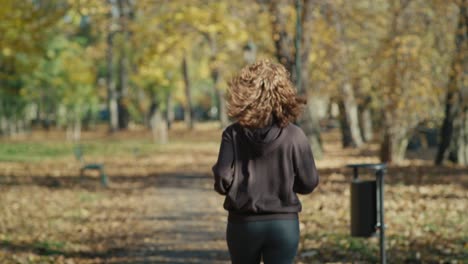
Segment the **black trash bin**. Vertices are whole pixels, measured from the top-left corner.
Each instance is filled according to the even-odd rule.
[[[370,237],[376,233],[377,217],[377,210],[376,187],[376,181],[372,180],[367,180],[363,181],[358,179],[354,179],[351,184],[351,235],[358,237]]]
[[[369,237],[375,234],[379,230],[380,252],[380,263],[386,264],[385,243],[384,205],[384,176],[386,169],[386,164],[382,163],[376,164],[351,164],[346,166],[353,168],[354,173],[351,188],[350,198],[351,202],[350,206],[351,212],[351,235],[357,237]],[[374,170],[376,176],[375,180],[363,180],[359,179],[359,174],[358,170],[361,168]]]

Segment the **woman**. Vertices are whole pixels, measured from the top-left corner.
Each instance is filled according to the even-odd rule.
[[[309,194],[316,188],[319,180],[312,152],[306,136],[302,130],[291,122],[298,118],[305,101],[297,96],[286,69],[282,65],[263,60],[246,67],[229,82],[227,104],[229,116],[236,121],[223,131],[221,145],[217,162],[212,168],[215,178],[214,188],[218,193],[225,195],[224,208],[229,211],[226,237],[232,263],[241,264],[260,263],[262,257],[265,264],[292,264],[299,244],[299,225],[298,214],[301,210],[301,204],[296,194]]]

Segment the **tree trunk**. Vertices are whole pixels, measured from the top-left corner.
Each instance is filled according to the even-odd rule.
[[[169,139],[168,138],[168,131],[167,122],[163,117],[161,111],[158,111],[157,113],[158,123],[157,121],[158,131],[158,136],[159,142],[160,144],[164,144],[168,143]]]
[[[43,126],[45,130],[49,131],[51,126],[51,119],[50,117],[52,104],[51,103],[48,96],[46,95],[45,94],[43,98],[44,108],[44,119]]]
[[[168,141],[168,130],[167,121],[163,119],[162,113],[156,101],[154,99],[153,101],[150,108],[150,124],[154,142],[156,142],[162,144],[166,144]]]
[[[380,158],[382,162],[393,163],[398,163],[404,159],[405,154],[408,143],[408,130],[412,125],[405,124],[401,124],[401,122],[398,122],[398,112],[387,108],[388,109],[383,109],[383,138],[380,145]]]
[[[17,135],[17,122],[16,122],[17,120],[16,115],[13,115],[11,119],[10,117],[9,127],[10,125],[10,137],[16,137]]]
[[[10,137],[11,130],[10,127],[10,118],[4,118],[4,124],[3,124],[5,129],[4,130],[4,134],[5,136]]]
[[[138,106],[138,110],[139,114],[143,117],[142,124],[142,125],[147,126],[148,126],[149,129],[150,120],[149,118],[150,118],[147,112],[147,109],[144,108],[142,102],[146,101],[147,97],[147,94],[145,90],[139,87],[135,90],[137,90],[137,98],[135,104],[139,105]]]
[[[225,98],[225,92],[219,88],[216,89],[217,95],[217,96],[219,99],[219,111],[221,127],[223,128],[227,127],[229,122],[226,109],[226,102],[224,96]]]
[[[453,126],[453,122],[458,111],[457,96],[456,92],[451,90],[455,82],[457,82],[452,79],[457,79],[451,74],[449,82],[449,88],[447,92],[446,99],[445,111],[445,115],[441,129],[440,136],[440,140],[436,157],[435,162],[436,165],[442,165],[443,161],[447,159],[447,151],[450,145],[453,140],[453,132],[454,128]]]
[[[73,122],[68,120],[67,119],[66,126],[66,140],[68,141],[72,141],[73,139],[73,124],[72,126]]]
[[[127,107],[126,103],[123,102],[121,97],[118,101],[117,105],[118,109],[118,119],[119,129],[126,129],[128,128],[128,124],[130,120],[130,114]]]
[[[465,107],[464,111],[455,119],[454,124],[454,131],[453,138],[451,146],[449,150],[449,157],[451,161],[457,164],[461,165],[468,166],[468,107]]]
[[[354,97],[354,92],[352,89],[351,84],[345,83],[342,88],[342,93],[341,98],[339,102],[340,114],[340,119],[342,123],[343,141],[343,147],[358,147],[362,145],[363,141],[360,133],[359,124],[358,111],[357,104]]]
[[[468,107],[465,107],[462,113],[458,115],[454,121],[454,131],[453,136],[452,143],[449,149],[449,159],[453,162],[457,164],[467,166],[468,164]]]
[[[113,51],[112,34],[111,32],[107,38],[107,74],[106,78],[107,86],[107,97],[109,112],[109,119],[110,131],[113,132],[117,131],[119,127],[119,122],[118,120],[119,114],[117,98],[117,91],[115,85],[113,71]]]
[[[107,55],[108,59],[107,64],[108,69],[107,78],[108,101],[110,127],[110,131],[113,132],[117,131],[119,126],[118,119],[119,115],[118,110],[118,106],[117,93],[115,85],[113,73],[112,74],[113,69],[112,56],[113,56],[112,47],[112,41],[107,42],[109,45]]]
[[[73,134],[73,140],[77,142],[80,140],[81,136],[81,120],[79,112],[79,108],[77,109],[75,109],[74,116]]]
[[[35,118],[37,123],[35,124],[39,124],[39,123],[41,119],[41,100],[38,100],[37,103],[37,105],[35,114]]]
[[[4,136],[6,131],[5,113],[4,112],[2,99],[0,97],[0,136]]]
[[[118,21],[121,29],[119,33],[123,40],[119,48],[118,65],[118,82],[117,89],[121,98],[127,96],[128,92],[128,67],[127,46],[129,41],[129,37],[127,23],[128,22],[127,11],[126,11],[129,7],[125,5],[126,0],[118,0],[119,19]],[[119,99],[119,104],[123,100]]]
[[[215,36],[208,34],[206,36],[210,45],[210,59],[211,75],[213,83],[214,97],[215,95],[214,101],[217,108],[217,117],[220,122],[222,129],[228,125],[228,120],[225,105],[224,91],[220,87],[221,72],[220,68],[218,64],[217,56],[218,52],[218,44]]]
[[[192,130],[194,126],[193,121],[192,113],[192,109],[191,86],[189,75],[189,71],[188,67],[187,58],[185,54],[182,61],[182,70],[184,81],[185,87],[186,105],[184,113],[184,118],[188,128]]]
[[[383,137],[381,141],[380,150],[380,161],[388,163],[398,163],[404,159],[405,154],[408,141],[407,131],[408,131],[407,127],[400,126],[396,122],[397,118],[395,113],[391,111],[384,111],[383,116],[384,123],[383,124],[383,132],[382,130]]]
[[[109,115],[109,120],[110,132],[117,132],[119,125],[118,119],[119,115],[118,110],[118,97],[114,77],[114,71],[113,58],[114,54],[113,50],[114,46],[113,39],[115,33],[112,28],[117,16],[111,11],[111,20],[109,26],[109,30],[107,38],[107,51],[106,55],[107,65],[107,73],[106,77],[108,109]],[[110,1],[110,5],[115,5],[115,1]]]
[[[373,128],[372,117],[370,109],[365,105],[360,105],[359,107],[358,105],[359,119],[359,126],[362,138],[364,142],[369,142],[372,140],[373,136]]]
[[[20,134],[25,134],[25,123],[23,118],[18,118],[16,122],[17,122],[17,133]]]
[[[408,142],[408,138],[405,132],[407,131],[402,131],[402,128],[398,127],[384,131],[384,137],[381,144],[381,148],[380,158],[382,162],[393,163],[397,163],[401,162],[404,158],[405,153]]]
[[[274,42],[275,50],[275,54],[279,62],[284,65],[294,78],[295,80],[294,65],[294,54],[291,48],[293,45],[293,40],[292,36],[288,33],[287,29],[287,25],[288,19],[285,10],[287,10],[288,1],[284,0],[275,0],[270,2],[270,12],[272,15],[272,37]]]
[[[460,4],[458,22],[456,30],[455,43],[455,53],[452,63],[447,93],[446,98],[445,115],[441,129],[439,146],[435,161],[435,164],[440,165],[444,160],[448,159],[456,163],[464,165],[468,165],[468,129],[467,125],[468,107],[468,88],[466,85],[466,80],[468,64],[468,56],[465,55],[468,48],[468,43],[467,39],[468,31],[468,25],[467,1],[463,0]]]
[[[122,37],[123,40],[118,50],[120,54],[119,54],[117,63],[118,73],[117,91],[119,95],[118,100],[118,125],[119,129],[128,129],[129,117],[127,106],[124,101],[128,94],[128,71],[129,65],[128,61],[127,46],[130,42],[129,38],[129,34],[127,25],[128,19],[128,11],[129,7],[124,0],[118,0],[119,19],[119,23],[121,30],[119,33]]]
[[[228,123],[228,119],[226,111],[226,107],[224,95],[225,94],[223,90],[219,87],[220,79],[220,75],[219,70],[216,68],[212,70],[212,76],[214,87],[214,89],[213,87],[215,93],[218,111],[218,117],[222,128],[223,128],[227,127]]]
[[[351,133],[350,122],[349,122],[347,117],[345,103],[341,97],[338,102],[339,111],[339,115],[340,127],[342,139],[342,146],[346,148],[347,147],[355,147]]]
[[[129,124],[130,116],[128,112],[128,109],[123,96],[119,96],[117,100],[118,116],[117,121],[118,119],[118,128],[121,129],[127,129]],[[123,90],[120,88],[118,88],[119,93],[118,91],[117,93],[121,95],[123,93],[119,92]],[[119,73],[122,74],[124,73]]]
[[[298,121],[299,126],[301,127],[308,138],[315,158],[319,159],[323,156],[323,152],[319,120],[315,106],[318,105],[315,98],[309,98],[308,103],[305,108],[304,111]]]
[[[6,117],[4,116],[0,116],[0,134],[3,135],[8,135],[8,122]]]
[[[168,130],[171,129],[172,123],[174,122],[174,118],[175,114],[174,113],[174,109],[172,95],[172,91],[169,91],[167,95],[166,102],[166,118],[167,126]]]
[[[153,140],[153,141],[157,143],[158,141],[158,137],[157,128],[156,130],[158,123],[157,110],[153,111],[150,111],[153,113],[150,113],[149,120],[151,122],[149,122],[152,134]]]

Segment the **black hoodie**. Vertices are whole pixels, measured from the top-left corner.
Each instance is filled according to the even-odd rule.
[[[225,196],[224,208],[229,211],[229,221],[248,221],[252,220],[297,218],[297,213],[302,210],[301,204],[296,194],[307,194],[312,192],[318,184],[319,179],[311,149],[307,138],[301,129],[292,123],[282,129],[273,123],[263,128],[257,129],[251,129],[240,126],[237,122],[223,130],[222,138],[218,160],[212,169],[215,179],[214,187],[217,192]]]

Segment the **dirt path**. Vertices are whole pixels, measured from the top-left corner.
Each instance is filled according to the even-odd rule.
[[[226,263],[229,259],[225,243],[225,213],[220,207],[220,202],[223,198],[213,192],[211,179],[208,175],[204,176],[196,175],[164,175],[158,178],[153,199],[152,212],[153,225],[149,232],[153,232],[157,243],[148,245],[149,247],[144,252],[144,262],[159,263]]]
[[[119,200],[120,208],[114,206],[114,214],[111,218],[97,215],[95,220],[104,219],[109,222],[112,230],[105,232],[107,236],[90,237],[90,241],[97,240],[106,247],[98,257],[107,263],[171,263],[175,264],[190,263],[229,263],[229,258],[225,241],[226,214],[222,208],[222,197],[216,194],[212,189],[212,180],[210,175],[181,174],[164,174],[156,177],[151,181],[147,181],[145,186],[130,189],[120,194],[116,192],[113,198]],[[113,227],[114,221],[121,222]],[[110,236],[107,234],[116,234],[116,236]],[[89,262],[94,262],[91,256]],[[133,206],[138,203],[138,207]]]

